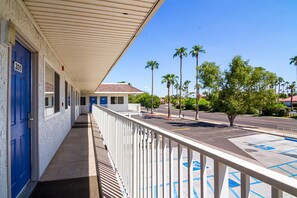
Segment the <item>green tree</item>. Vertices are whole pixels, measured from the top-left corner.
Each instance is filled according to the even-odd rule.
[[[168,91],[168,119],[170,116],[170,87],[172,83],[173,85],[176,81],[178,77],[174,74],[168,74],[164,76],[162,76],[162,84],[164,83],[168,83],[166,84]]]
[[[293,82],[288,86],[290,93],[291,101],[290,99],[291,111],[293,111],[293,97],[295,93],[296,86],[296,82],[295,81]]]
[[[200,92],[199,94],[199,90],[200,91],[198,82],[199,80],[199,66],[198,61],[199,53],[205,53],[205,49],[204,51],[203,46],[198,45],[194,45],[196,46],[193,46],[191,51],[190,52],[191,56],[196,58],[196,67],[195,65],[196,73],[196,82],[195,86],[196,90],[196,111],[195,120],[198,120],[199,118],[199,108],[198,104]]]
[[[280,89],[281,85],[284,81],[285,80],[281,77],[278,77],[277,81],[278,85],[278,91],[277,96],[278,94],[277,98],[277,102],[279,102]]]
[[[180,47],[175,49],[175,54],[174,52],[173,58],[178,57],[180,58],[180,82],[179,86],[180,85],[179,89],[180,91],[179,96],[180,94],[179,103],[179,119],[181,116],[181,112],[182,104],[181,106],[182,92],[182,83],[183,85],[182,78],[182,59],[183,57],[187,57],[187,55],[188,55],[186,51],[187,51],[187,48],[183,47]]]
[[[294,82],[297,82],[297,56],[296,56],[292,58],[290,58],[290,64],[294,64],[292,65],[296,66],[296,81]]]
[[[251,66],[248,65],[248,61],[244,61],[240,56],[235,56],[229,66],[229,70],[225,72],[225,77],[223,85],[219,95],[219,103],[220,110],[226,113],[230,123],[230,127],[234,125],[234,120],[236,116],[242,114],[246,112],[248,106],[249,100],[247,100],[247,91],[249,87],[249,83],[251,78],[250,74],[252,70]]]
[[[179,83],[177,81],[174,85],[174,87],[176,90],[176,97],[178,95],[179,85]]]
[[[189,84],[192,82],[188,80],[186,80],[183,84],[182,88],[184,92],[185,98],[188,98],[188,94],[190,94],[188,92],[189,88]]]
[[[156,61],[149,60],[151,61],[147,61],[145,68],[145,69],[150,68],[152,72],[152,83],[151,98],[152,101],[151,102],[152,107],[151,105],[151,114],[153,114],[153,107],[154,101],[153,103],[154,96],[153,98],[154,88],[154,69],[158,69],[159,65],[160,64]]]
[[[240,56],[235,56],[229,65],[229,69],[223,73],[220,71],[219,66],[215,65],[215,63],[205,62],[201,65],[199,72],[200,76],[200,82],[203,86],[202,87],[209,90],[208,99],[211,103],[212,109],[214,109],[225,113],[228,117],[231,126],[233,126],[236,116],[242,114],[260,112],[265,108],[273,106],[276,102],[276,94],[274,88],[277,77],[275,74],[268,71],[261,67],[253,67],[249,65],[248,61],[243,60]]]
[[[217,102],[219,94],[219,88],[221,87],[223,80],[223,74],[220,69],[219,66],[217,66],[215,62],[203,62],[199,69],[199,77],[200,75],[199,81],[201,84],[203,89],[208,90],[205,93],[210,101],[211,102],[212,110],[214,111],[218,111],[219,109],[218,102]]]

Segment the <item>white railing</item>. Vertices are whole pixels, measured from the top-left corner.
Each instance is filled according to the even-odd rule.
[[[252,195],[262,195],[257,197],[271,197],[276,198],[297,196],[297,180],[291,178],[242,159],[214,148],[173,133],[134,119],[119,114],[102,107],[94,106],[93,113],[113,161],[114,165],[120,176],[125,189],[128,196],[136,198],[145,197],[210,197],[220,198],[235,197],[255,197]]]
[[[128,106],[128,111],[133,112],[135,112],[140,113],[141,109],[141,105],[138,103],[129,103]]]
[[[140,104],[136,104],[130,103],[128,104],[107,104],[107,108],[117,112],[134,112],[139,113],[141,109]]]
[[[119,112],[127,112],[128,110],[128,104],[107,104],[107,108],[114,111]]]

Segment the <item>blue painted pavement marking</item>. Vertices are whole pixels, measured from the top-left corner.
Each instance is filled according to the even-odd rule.
[[[229,188],[232,188],[240,186],[240,184],[238,184],[238,183],[231,179],[228,180],[229,186]]]
[[[198,161],[193,161],[193,171],[199,171],[200,169],[200,162]],[[187,168],[188,168],[188,162],[184,162],[183,165],[184,166]],[[207,166],[206,168],[208,169],[210,167]]]
[[[297,153],[297,149],[291,149],[293,150],[289,150],[281,152],[278,154],[282,154],[291,153],[289,152]]]
[[[271,150],[273,150],[277,149],[275,148],[274,147],[262,144],[260,145],[256,145],[255,147],[260,149],[263,150],[267,150],[265,151],[269,150],[267,151]]]
[[[229,188],[232,193],[236,198],[240,198],[240,196],[231,188]]]
[[[293,138],[291,138],[287,137],[283,139],[290,141],[297,142],[297,139]]]

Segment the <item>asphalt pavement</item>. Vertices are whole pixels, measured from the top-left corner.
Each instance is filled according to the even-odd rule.
[[[297,119],[295,118],[274,117],[266,116],[260,116],[244,115],[240,115],[235,118],[234,124],[238,126],[242,125],[246,125],[259,127],[263,128],[272,129],[276,130],[279,127],[284,127],[291,128],[297,130]],[[227,116],[223,113],[211,112],[207,112],[201,111],[200,110],[199,115],[201,119],[210,120],[227,124],[229,123]],[[182,115],[190,117],[195,117],[195,111],[191,110],[182,110]],[[163,113],[167,114],[167,105],[161,105],[157,110],[156,108],[155,112]],[[172,107],[171,112],[172,115],[176,115],[180,114],[178,109],[173,109]]]

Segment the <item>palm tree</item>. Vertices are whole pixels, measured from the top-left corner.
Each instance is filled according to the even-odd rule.
[[[170,118],[170,86],[175,83],[178,77],[179,76],[177,76],[174,74],[168,74],[164,76],[162,76],[162,84],[166,82],[167,83],[168,93],[168,118]]]
[[[287,80],[285,83],[286,85],[286,89],[285,87],[286,91],[287,96],[288,94],[288,90],[289,82]]]
[[[186,80],[183,85],[183,89],[186,99],[188,96],[188,91],[189,85],[191,81],[190,80]]]
[[[291,102],[290,100],[291,107],[291,111],[293,111],[293,97],[296,87],[296,82],[294,81],[295,82],[291,82],[293,83],[289,85],[288,88],[290,91]]]
[[[191,52],[190,50],[190,55],[191,53],[192,57],[196,57],[196,86],[195,84],[196,92],[196,113],[195,120],[198,120],[199,118],[199,111],[198,107],[199,95],[199,87],[198,82],[199,78],[198,73],[199,67],[198,63],[198,59],[199,53],[205,53],[205,50],[203,50],[203,46],[198,45],[194,45],[196,46],[193,46]]]
[[[151,99],[151,114],[153,114],[153,99],[154,83],[154,69],[158,69],[159,65],[160,64],[156,61],[149,60],[151,61],[147,61],[145,68],[145,69],[150,68],[151,68],[152,72],[152,84]]]
[[[177,55],[180,59],[180,80],[179,89],[180,91],[179,96],[180,94],[179,101],[179,119],[181,116],[181,108],[182,104],[181,106],[182,92],[182,60],[183,56],[186,57],[188,56],[187,51],[186,53],[187,48],[183,47],[179,47],[181,48],[176,48],[175,51],[175,55],[174,53],[173,58],[177,57]]]
[[[290,58],[290,64],[294,64],[292,65],[296,66],[296,83],[297,81],[297,56],[296,56],[292,58]]]
[[[280,87],[282,83],[283,81],[284,83],[284,79],[282,77],[278,77],[277,82],[278,80],[278,89],[277,102],[279,102],[279,101]]]
[[[177,82],[174,84],[174,88],[176,89],[176,95],[178,95],[179,83]]]

